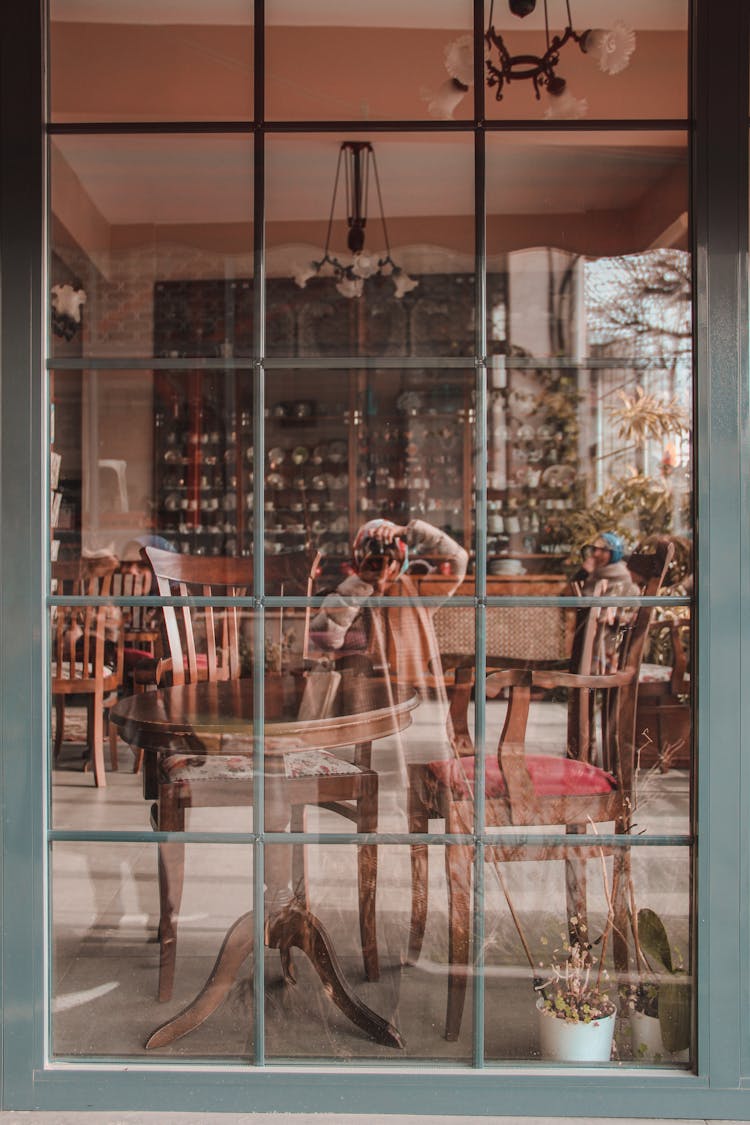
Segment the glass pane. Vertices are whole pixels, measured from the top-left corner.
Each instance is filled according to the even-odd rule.
[[[70,607],[63,602],[50,610],[51,685],[54,742],[53,807],[55,828],[92,829],[99,818],[102,827],[139,829],[159,825],[163,831],[202,830],[250,831],[253,789],[252,694],[253,619],[249,611],[218,606],[143,610],[114,606]],[[247,560],[190,557],[158,549],[150,556],[162,590],[173,595],[246,595],[253,576]],[[148,595],[153,580],[144,565],[97,557],[53,566],[54,590],[61,599],[68,591],[105,596],[110,590],[130,596],[136,570],[146,577],[140,596]]]
[[[694,1007],[690,851],[686,848],[636,848],[630,851],[632,897],[626,906],[635,911],[641,956],[636,959],[632,928],[625,932],[627,947],[617,946],[616,931],[608,921],[609,900],[615,904],[613,859],[596,857],[587,861],[587,912],[569,913],[562,862],[541,862],[539,850],[516,848],[509,863],[507,851],[499,855],[487,849],[485,946],[487,994],[485,1028],[487,1057],[496,1060],[530,1059],[580,1066],[585,1062],[674,1067],[691,1062],[692,1011]],[[538,1009],[541,995],[565,1011],[574,1011],[573,990],[582,984],[590,1004],[599,1004],[598,1011],[614,1010],[611,1018],[598,1021],[601,1031],[586,1023],[575,1024]],[[658,965],[657,936],[664,934],[670,968]],[[580,951],[590,942],[591,967],[580,969]],[[573,1056],[568,1040],[571,1031],[576,1031],[582,1053]],[[581,944],[568,931],[577,925]]]
[[[184,887],[175,904],[176,960],[172,985],[168,990],[163,967],[160,998],[160,948],[157,935],[160,913],[157,847],[131,844],[73,843],[54,843],[51,860],[52,933],[53,944],[52,1047],[53,1056],[190,1057],[236,1058],[247,1061],[253,1050],[252,990],[245,985],[251,972],[252,957],[245,962],[238,987],[211,1017],[180,1040],[145,1049],[154,1032],[189,1004],[205,983],[227,930],[252,903],[252,856],[248,847],[221,845],[189,845],[185,847]]]
[[[653,134],[647,144],[621,133],[616,146],[610,134],[563,135],[551,143],[493,136],[488,143],[488,240],[492,258],[506,273],[505,297],[489,305],[488,332],[494,354],[489,375],[488,454],[489,573],[530,580],[526,592],[535,593],[542,576],[549,593],[563,592],[563,579],[578,572],[582,549],[604,531],[619,535],[624,556],[654,535],[672,534],[686,574],[690,572],[692,452],[691,262],[687,247],[687,163],[684,137]],[[588,173],[582,180],[568,161],[584,162]],[[516,169],[520,177],[516,194],[511,181]],[[532,152],[537,175],[525,164]]]
[[[158,372],[155,376],[154,430],[155,452],[154,509],[156,529],[183,553],[222,556],[250,555],[252,546],[253,496],[252,373],[246,370],[179,373]]]
[[[617,821],[626,832],[662,834],[690,834],[692,773],[690,669],[690,619],[687,607],[647,609],[616,608],[568,610],[552,606],[487,610],[487,826],[529,825],[550,829],[563,823],[607,833]],[[452,792],[464,816],[470,819],[474,790],[473,759],[454,767],[459,773]],[[618,686],[616,672],[631,671],[637,687]]]
[[[159,0],[146,4],[138,1],[112,7],[85,0],[50,0],[50,38],[51,120],[57,122],[105,121],[225,121],[248,118],[252,113],[253,6],[250,0],[233,0],[232,4],[186,7]]]
[[[270,354],[309,356],[358,355],[468,355],[474,349],[474,295],[473,150],[471,138],[455,135],[357,136],[350,139],[321,136],[269,137],[267,231],[269,290],[268,329]],[[346,183],[361,185],[361,199],[347,202]],[[333,222],[328,230],[336,184]]]
[[[431,605],[418,603],[418,586],[413,605],[400,605],[397,591],[393,591],[393,606],[373,606],[361,595],[351,594],[351,581],[308,611],[286,608],[282,611],[266,611],[266,825],[275,824],[274,831],[343,832],[406,832],[412,807],[412,771],[420,786],[424,770],[415,763],[438,763],[441,770],[449,765],[452,753],[470,753],[473,747],[474,607],[439,603],[449,597],[450,578],[441,578],[442,595],[430,588]],[[342,817],[342,801],[351,803]]]
[[[55,356],[224,356],[246,347],[251,336],[252,218],[252,144],[249,138],[217,135],[159,136],[72,136],[56,137],[51,143],[51,256],[50,260],[52,349]]]
[[[252,372],[240,370],[146,371],[55,371],[50,379],[53,424],[52,441],[53,492],[51,513],[53,558],[65,561],[107,555],[129,562],[135,562],[147,538],[159,537],[161,548],[170,547],[186,554],[224,556],[250,555],[252,542],[253,500]]]
[[[410,855],[407,847],[390,845],[377,848],[377,888],[375,911],[374,939],[369,946],[369,980],[363,956],[356,849],[349,845],[324,846],[308,844],[297,859],[305,868],[308,914],[278,908],[269,928],[275,941],[304,932],[326,935],[334,955],[334,983],[330,990],[323,990],[328,960],[321,957],[316,967],[314,951],[306,957],[300,948],[291,949],[297,987],[285,989],[278,957],[272,952],[266,958],[266,1043],[269,1059],[370,1059],[386,1064],[411,1058],[468,1061],[471,1049],[471,988],[468,997],[465,1030],[459,1042],[447,1042],[443,1035],[447,955],[446,902],[443,848],[429,847],[430,897],[424,942],[411,963],[409,951],[410,915]],[[355,1024],[334,1001],[341,986],[348,988],[361,1007]],[[292,849],[273,845],[265,849],[272,868],[288,866],[293,861],[274,853],[291,853]]]
[[[266,4],[267,112],[275,120],[397,120],[426,118],[432,105],[443,103],[438,96],[449,78],[444,67],[444,51],[449,41],[472,32],[472,6],[470,0],[446,0],[430,7],[428,12],[389,0],[362,0],[356,5],[334,0],[323,8],[298,0],[271,0]],[[471,115],[474,106],[466,98],[457,116]]]
[[[316,371],[312,398],[309,372],[272,372],[267,376],[265,516],[267,561],[266,582],[279,588],[279,575],[293,558],[303,553],[308,574],[314,554],[319,551],[323,577],[333,587],[353,571],[352,546],[359,526],[375,518],[387,518],[402,526],[415,519],[425,520],[448,534],[455,542],[473,552],[472,477],[474,445],[473,373],[451,371],[441,376],[415,371]],[[441,561],[426,548],[417,567],[421,579],[438,572]]]
[[[486,1],[487,26],[495,28],[488,56],[492,81],[485,92],[488,119],[573,119],[587,116],[593,119],[642,118],[680,119],[687,115],[688,39],[688,2],[676,0],[645,6],[632,0],[578,0],[567,7],[564,0],[549,0],[549,37],[545,37],[544,5],[540,4],[521,21],[504,2]],[[548,49],[560,58],[547,73],[540,66]],[[574,34],[564,37],[569,12]],[[537,72],[538,88],[532,76],[524,80],[524,73]],[[509,58],[503,66],[501,44]]]

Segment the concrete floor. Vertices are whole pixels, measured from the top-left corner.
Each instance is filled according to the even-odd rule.
[[[385,1118],[379,1115],[307,1114],[236,1114],[152,1113],[28,1112],[0,1112],[0,1125],[424,1125],[427,1118],[413,1115],[396,1115]],[[562,1118],[447,1116],[429,1117],[430,1125],[563,1125],[571,1119]],[[658,1119],[607,1118],[608,1125],[656,1125]],[[673,1121],[670,1125],[708,1125],[706,1119],[682,1119]],[[579,1122],[606,1119],[578,1117]],[[742,1125],[738,1122],[725,1122],[724,1125]]]
[[[188,845],[174,999],[162,1005],[156,1001],[158,896],[155,845],[55,843],[52,863],[53,961],[53,1042],[55,1055],[144,1057],[144,1041],[154,1028],[181,1009],[203,985],[227,928],[252,902],[252,850],[239,845]],[[443,1036],[446,997],[447,903],[442,847],[431,848],[428,924],[422,956],[416,966],[405,965],[410,903],[409,849],[401,845],[383,845],[379,853],[378,926],[381,978],[374,984],[364,980],[358,939],[355,848],[347,845],[310,845],[307,850],[311,905],[330,933],[349,982],[364,1001],[398,1026],[407,1043],[397,1058],[466,1063],[471,1057],[472,1018],[470,993],[458,1042],[448,1043]],[[266,1052],[269,1060],[352,1059],[388,1064],[394,1050],[372,1044],[332,1005],[304,955],[296,955],[297,987],[283,985],[277,952],[266,949]],[[498,1061],[539,1058],[530,971],[494,869],[486,865],[487,1057]],[[80,773],[80,746],[65,743],[53,791],[53,819],[55,828],[147,829],[148,817],[139,779],[130,772],[132,755],[121,743],[119,773],[109,772],[106,790],[95,790],[91,775]],[[566,922],[561,865],[518,862],[504,867],[509,890],[535,958],[544,959]],[[157,1053],[160,1058],[249,1060],[253,1050],[253,999],[250,960],[228,1001],[192,1034]],[[635,848],[633,866],[639,906],[654,906],[669,922],[670,939],[684,947],[689,912],[689,870],[686,850]],[[422,703],[404,746],[387,739],[376,745],[373,765],[381,779],[380,830],[405,832],[404,761],[432,757],[441,740],[437,715]],[[676,770],[642,780],[639,831],[686,832],[689,794],[687,775]],[[534,703],[529,735],[542,748],[559,749],[566,714],[563,704]],[[252,823],[249,807],[193,810],[190,828],[248,831]],[[589,874],[590,920],[600,924],[606,908],[598,865]],[[347,831],[347,823],[331,813],[312,811],[307,830]],[[617,1028],[618,1059],[633,1060],[628,1027]],[[500,727],[503,703],[492,703],[488,710],[488,730]],[[150,1120],[150,1114],[91,1117],[102,1122]],[[240,1118],[216,1114],[216,1121],[265,1121],[263,1114]],[[194,1121],[196,1116],[180,1114],[153,1120]],[[288,1119],[300,1122],[328,1119],[302,1116]],[[37,1120],[20,1115],[6,1120]],[[267,1118],[279,1125],[284,1116]]]

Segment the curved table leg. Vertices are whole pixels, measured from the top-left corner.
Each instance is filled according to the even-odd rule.
[[[288,983],[295,983],[290,950],[296,946],[307,955],[322,981],[326,992],[345,1015],[375,1041],[386,1046],[402,1048],[404,1043],[397,1029],[362,1003],[347,984],[326,931],[315,916],[291,903],[266,924],[266,940],[270,948],[279,948],[284,978]],[[237,920],[227,933],[209,978],[198,996],[178,1014],[155,1030],[146,1042],[146,1049],[164,1047],[200,1026],[224,1001],[236,980],[238,971],[252,950],[253,936],[252,913],[247,913]]]
[[[293,903],[267,922],[266,939],[269,946],[280,950],[284,977],[289,982],[295,982],[291,961],[291,949],[296,946],[306,954],[319,976],[328,995],[345,1015],[375,1041],[388,1047],[403,1048],[404,1042],[395,1026],[368,1008],[350,988],[339,965],[329,936],[315,915]]]
[[[253,939],[252,913],[248,912],[239,918],[228,931],[208,980],[199,994],[187,1007],[152,1033],[145,1044],[147,1049],[163,1047],[182,1037],[202,1024],[223,1003],[236,980],[239,969],[252,951]]]

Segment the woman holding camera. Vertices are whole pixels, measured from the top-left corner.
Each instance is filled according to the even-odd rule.
[[[426,556],[439,560],[448,585],[441,584],[440,597],[451,597],[467,572],[468,553],[447,534],[425,521],[416,519],[403,526],[386,519],[374,519],[360,527],[353,544],[356,573],[347,577],[326,599],[311,624],[311,640],[320,650],[332,652],[368,652],[379,665],[388,667],[392,675],[401,682],[422,686],[439,674],[439,654],[432,618],[438,606],[414,604],[399,606],[396,602],[403,597],[418,599],[419,590],[409,572]],[[393,598],[394,606],[362,608],[362,598]]]

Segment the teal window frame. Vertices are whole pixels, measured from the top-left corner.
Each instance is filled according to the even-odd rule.
[[[586,1071],[494,1066],[481,1069],[418,1065],[383,1067],[319,1065],[263,1066],[99,1060],[50,1061],[45,1001],[49,922],[46,903],[47,848],[55,837],[46,820],[49,796],[44,757],[48,707],[44,671],[46,615],[46,419],[43,351],[45,182],[43,65],[45,52],[43,12],[33,4],[13,5],[6,14],[0,61],[0,265],[2,269],[0,385],[0,759],[3,807],[0,870],[3,925],[0,950],[2,1109],[128,1109],[296,1111],[448,1114],[593,1115],[750,1119],[750,877],[748,816],[750,782],[744,738],[750,726],[750,692],[743,698],[743,661],[750,652],[750,522],[747,518],[750,421],[747,274],[748,224],[748,51],[750,15],[745,0],[726,0],[719,17],[711,0],[693,0],[692,27],[692,225],[694,272],[698,676],[696,718],[699,752],[695,817],[700,836],[695,858],[698,1004],[697,1072]]]

